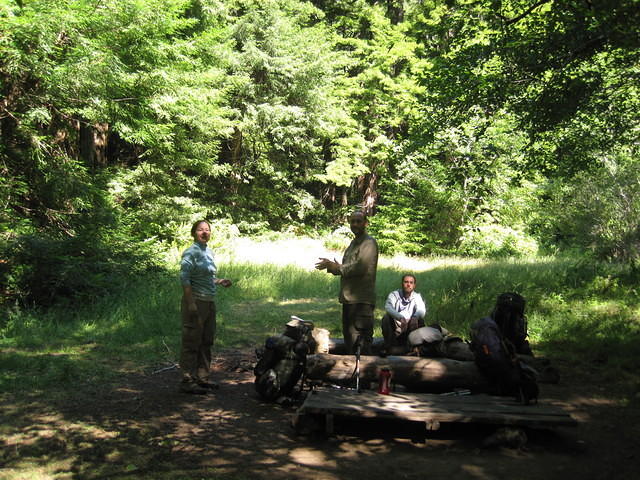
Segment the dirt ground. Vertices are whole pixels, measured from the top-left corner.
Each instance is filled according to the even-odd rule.
[[[130,478],[177,479],[231,479],[260,478],[283,479],[419,479],[432,478],[479,479],[631,479],[636,477],[640,462],[640,402],[637,395],[625,401],[614,386],[582,369],[557,364],[562,376],[558,385],[542,385],[541,401],[559,401],[578,422],[578,426],[544,430],[526,430],[527,442],[522,448],[482,448],[482,442],[497,427],[445,424],[436,432],[427,432],[419,424],[375,421],[337,421],[335,435],[297,436],[290,423],[296,409],[263,402],[255,395],[252,372],[254,357],[250,351],[228,351],[215,357],[213,378],[222,384],[218,393],[204,396],[189,395],[178,392],[179,371],[171,369],[158,373],[156,366],[145,374],[127,375],[112,386],[101,388],[79,385],[73,395],[34,396],[26,402],[0,396],[2,412],[0,479],[43,478],[69,479]]]

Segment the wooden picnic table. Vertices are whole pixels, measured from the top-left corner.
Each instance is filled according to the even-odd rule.
[[[324,416],[325,429],[328,434],[333,433],[334,418],[340,416],[393,419],[423,422],[428,430],[437,430],[441,423],[453,422],[466,423],[477,423],[516,426],[541,427],[576,426],[576,420],[560,406],[546,403],[525,405],[510,397],[500,397],[483,394],[463,395],[447,395],[416,393],[394,393],[383,395],[371,390],[364,390],[359,393],[353,389],[323,388],[311,392],[297,412],[294,424],[298,424],[300,418],[310,414]]]

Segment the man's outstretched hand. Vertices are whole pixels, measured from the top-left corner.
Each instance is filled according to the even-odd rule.
[[[319,270],[327,270],[329,273],[336,274],[339,272],[339,268],[341,264],[334,259],[333,261],[326,258],[319,258],[319,261],[315,264],[315,268]]]

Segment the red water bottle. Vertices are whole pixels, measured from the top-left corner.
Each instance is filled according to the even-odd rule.
[[[390,389],[391,371],[387,368],[381,368],[379,375],[378,393],[387,395],[390,394]]]

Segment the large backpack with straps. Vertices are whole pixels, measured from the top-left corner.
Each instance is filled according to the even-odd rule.
[[[281,397],[291,396],[294,392],[294,388],[304,373],[307,353],[315,351],[316,346],[315,341],[311,333],[314,327],[311,322],[292,320],[287,326],[283,334],[267,338],[264,347],[256,350],[258,361],[254,368],[256,392],[264,399],[270,401],[274,401]]]
[[[491,316],[496,322],[504,338],[508,340],[514,347],[518,354],[524,354],[534,356],[527,340],[528,333],[528,329],[525,311],[526,301],[521,295],[511,292],[506,292],[498,295],[495,307]]]
[[[536,400],[539,392],[536,371],[518,358],[518,353],[531,353],[526,337],[526,320],[524,320],[524,299],[516,294],[500,294],[492,316],[482,318],[472,325],[470,334],[471,340],[471,349],[474,355],[474,359],[479,369],[487,378],[494,393],[501,395],[513,395],[525,403],[530,403]],[[519,341],[520,352],[512,340]]]
[[[494,364],[502,364],[511,362],[510,355],[499,327],[493,318],[489,317],[484,317],[472,324],[470,334],[471,341],[470,345],[473,353],[475,361],[481,369],[489,368]]]

